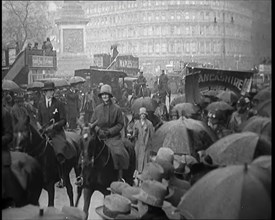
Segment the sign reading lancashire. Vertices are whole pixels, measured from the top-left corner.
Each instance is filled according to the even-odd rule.
[[[213,69],[201,68],[192,68],[194,69],[189,68],[189,73],[188,77],[192,76],[193,75],[197,75],[196,77],[194,76],[193,77],[197,78],[198,82],[198,86],[200,91],[219,88],[219,89],[223,88],[223,89],[227,88],[239,95],[250,90],[250,88],[252,80],[253,73],[251,72],[234,71],[224,70]]]

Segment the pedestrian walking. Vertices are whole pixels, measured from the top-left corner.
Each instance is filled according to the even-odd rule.
[[[150,153],[149,150],[152,143],[152,137],[154,132],[154,128],[152,122],[147,119],[148,114],[145,107],[141,107],[139,111],[139,113],[140,119],[136,121],[133,127],[133,136],[136,137],[135,145],[136,161],[136,169],[138,173],[142,172],[145,166],[149,161],[149,157]]]

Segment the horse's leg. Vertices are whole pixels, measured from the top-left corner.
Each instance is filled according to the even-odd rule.
[[[48,206],[54,206],[54,200],[55,194],[54,183],[55,185],[54,181],[52,181],[49,183],[48,184],[46,188],[47,193],[48,191]]]
[[[83,211],[85,212],[86,216],[85,220],[89,219],[88,218],[88,214],[90,203],[91,197],[94,191],[95,190],[92,190],[88,188],[85,187],[83,192],[84,196],[84,204]]]
[[[78,207],[78,204],[81,196],[82,190],[82,186],[77,186],[77,196],[75,204],[75,207]]]
[[[70,206],[74,206],[73,199],[73,190],[70,179],[69,174],[70,176],[70,170],[67,164],[62,165],[64,166],[64,171],[63,169],[64,173],[62,174],[64,174],[63,178],[65,186],[66,186],[67,193],[69,198],[70,204]]]

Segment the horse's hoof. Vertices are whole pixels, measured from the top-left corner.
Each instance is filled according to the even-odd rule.
[[[83,184],[83,177],[77,177],[76,180],[75,185],[80,186],[84,185]]]
[[[63,180],[61,180],[57,183],[56,187],[60,188],[64,188],[64,185]]]

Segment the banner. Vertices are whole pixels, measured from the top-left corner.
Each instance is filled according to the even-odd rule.
[[[188,70],[188,75],[186,75],[185,80],[185,85],[186,99],[190,100],[194,103],[195,100],[198,100],[198,93],[203,92],[209,90],[222,90],[229,89],[235,93],[239,96],[246,94],[245,93],[250,91],[252,82],[253,72],[234,71],[226,70],[211,69],[203,68],[192,68],[188,67],[187,72]]]

